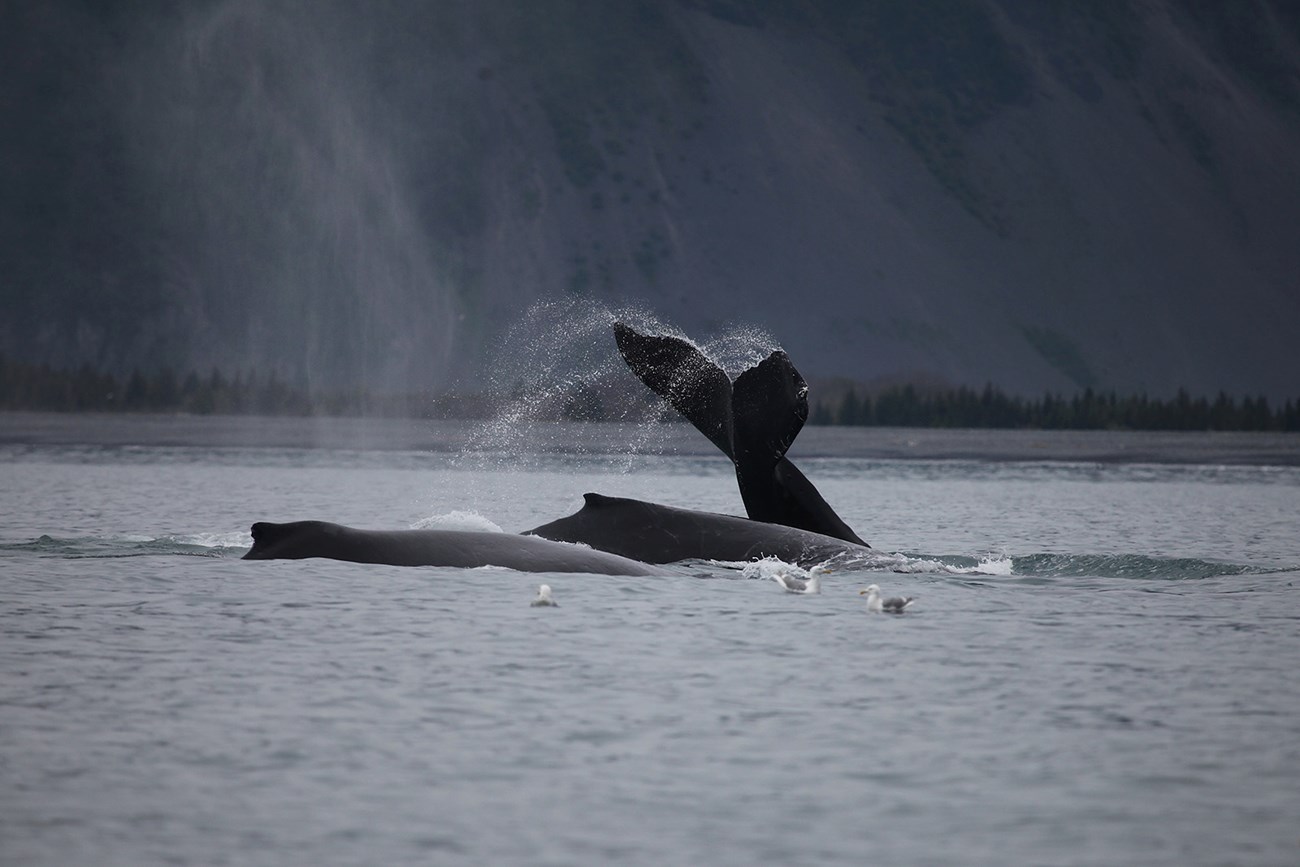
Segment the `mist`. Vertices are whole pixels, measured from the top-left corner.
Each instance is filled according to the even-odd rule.
[[[418,140],[383,86],[381,60],[390,52],[380,34],[401,30],[397,22],[358,22],[335,6],[310,3],[231,2],[192,7],[164,26],[128,58],[123,79],[133,85],[124,117],[133,134],[131,155],[179,249],[169,257],[165,279],[186,315],[203,322],[196,354],[223,364],[286,371],[330,383],[394,389],[437,386],[445,380],[446,361],[455,349],[456,317],[449,289],[416,196],[439,177],[441,142]],[[439,69],[430,62],[404,87],[438,90]]]

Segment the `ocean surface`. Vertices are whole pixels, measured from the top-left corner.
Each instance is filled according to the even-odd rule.
[[[586,490],[743,515],[730,465],[687,426],[535,425],[516,431],[450,422],[0,415],[0,865],[494,864],[1297,865],[1300,848],[1300,438],[1284,436],[806,429],[790,456],[880,556],[859,570],[828,573],[820,596],[788,595],[770,577],[777,564],[691,563],[670,577],[638,578],[360,565],[325,560],[244,562],[252,521],[318,518],[370,528],[445,526],[516,532],[577,510]],[[871,583],[918,599],[904,616],[868,615],[858,591]],[[559,608],[530,607],[540,582],[552,585]]]

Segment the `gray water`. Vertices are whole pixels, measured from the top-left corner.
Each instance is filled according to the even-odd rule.
[[[242,562],[251,521],[319,518],[376,528],[458,524],[520,530],[576,510],[586,490],[718,511],[743,512],[729,466],[705,447],[661,448],[692,437],[688,429],[549,428],[526,448],[465,454],[461,429],[440,426],[397,423],[288,422],[271,432],[224,420],[0,416],[0,864],[102,864],[1300,864],[1300,480],[1294,439],[970,433],[805,431],[794,454],[803,470],[882,557],[864,570],[827,574],[821,596],[793,596],[740,564],[690,564],[681,575],[651,579],[359,565],[328,561]],[[871,582],[918,599],[903,617],[868,615],[857,591]],[[553,586],[560,608],[529,607],[541,581]],[[880,458],[883,441],[909,452]]]

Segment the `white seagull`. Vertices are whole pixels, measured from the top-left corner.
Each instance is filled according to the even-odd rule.
[[[890,597],[881,599],[879,585],[872,584],[858,594],[867,596],[867,608],[869,612],[882,613],[901,614],[914,601],[914,597]]]
[[[773,573],[771,577],[788,592],[799,594],[820,594],[820,575],[833,571],[818,565],[811,568],[806,579],[795,577],[783,571]]]
[[[558,603],[552,598],[552,591],[550,586],[546,584],[539,585],[538,596],[530,603],[532,607],[558,607]]]

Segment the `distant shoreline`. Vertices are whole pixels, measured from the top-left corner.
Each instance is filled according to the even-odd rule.
[[[1138,463],[1255,466],[1300,466],[1300,433],[919,428],[806,426],[789,454],[796,460],[835,459],[1024,462]],[[156,446],[215,448],[284,448],[461,453],[485,423],[476,421],[381,418],[0,411],[0,445],[117,447]],[[629,436],[629,429],[644,431],[645,425],[602,422],[533,422],[528,423],[536,436],[524,436],[530,450],[540,453],[580,450],[582,454],[716,455],[716,450],[688,425],[655,424],[653,436]]]
[[[147,375],[135,370],[125,379],[86,366],[72,371],[8,360],[0,353],[0,411],[308,417],[490,420],[515,406],[527,406],[530,418],[552,421],[633,422],[665,418],[672,411],[637,388],[630,391],[608,378],[527,386],[520,382],[509,397],[485,392],[429,394],[375,394],[363,388],[316,394],[303,383],[293,385],[275,375],[238,371],[230,377],[215,369],[204,378],[192,370],[182,376],[167,368]],[[1030,398],[1008,394],[990,383],[982,388],[921,388],[908,383],[860,393],[851,385],[837,396],[809,402],[807,424],[812,426],[939,428],[962,429],[1300,432],[1300,403],[1291,399],[1272,405],[1265,396],[1193,396],[1181,388],[1172,399],[1085,389],[1069,397],[1049,393]]]

